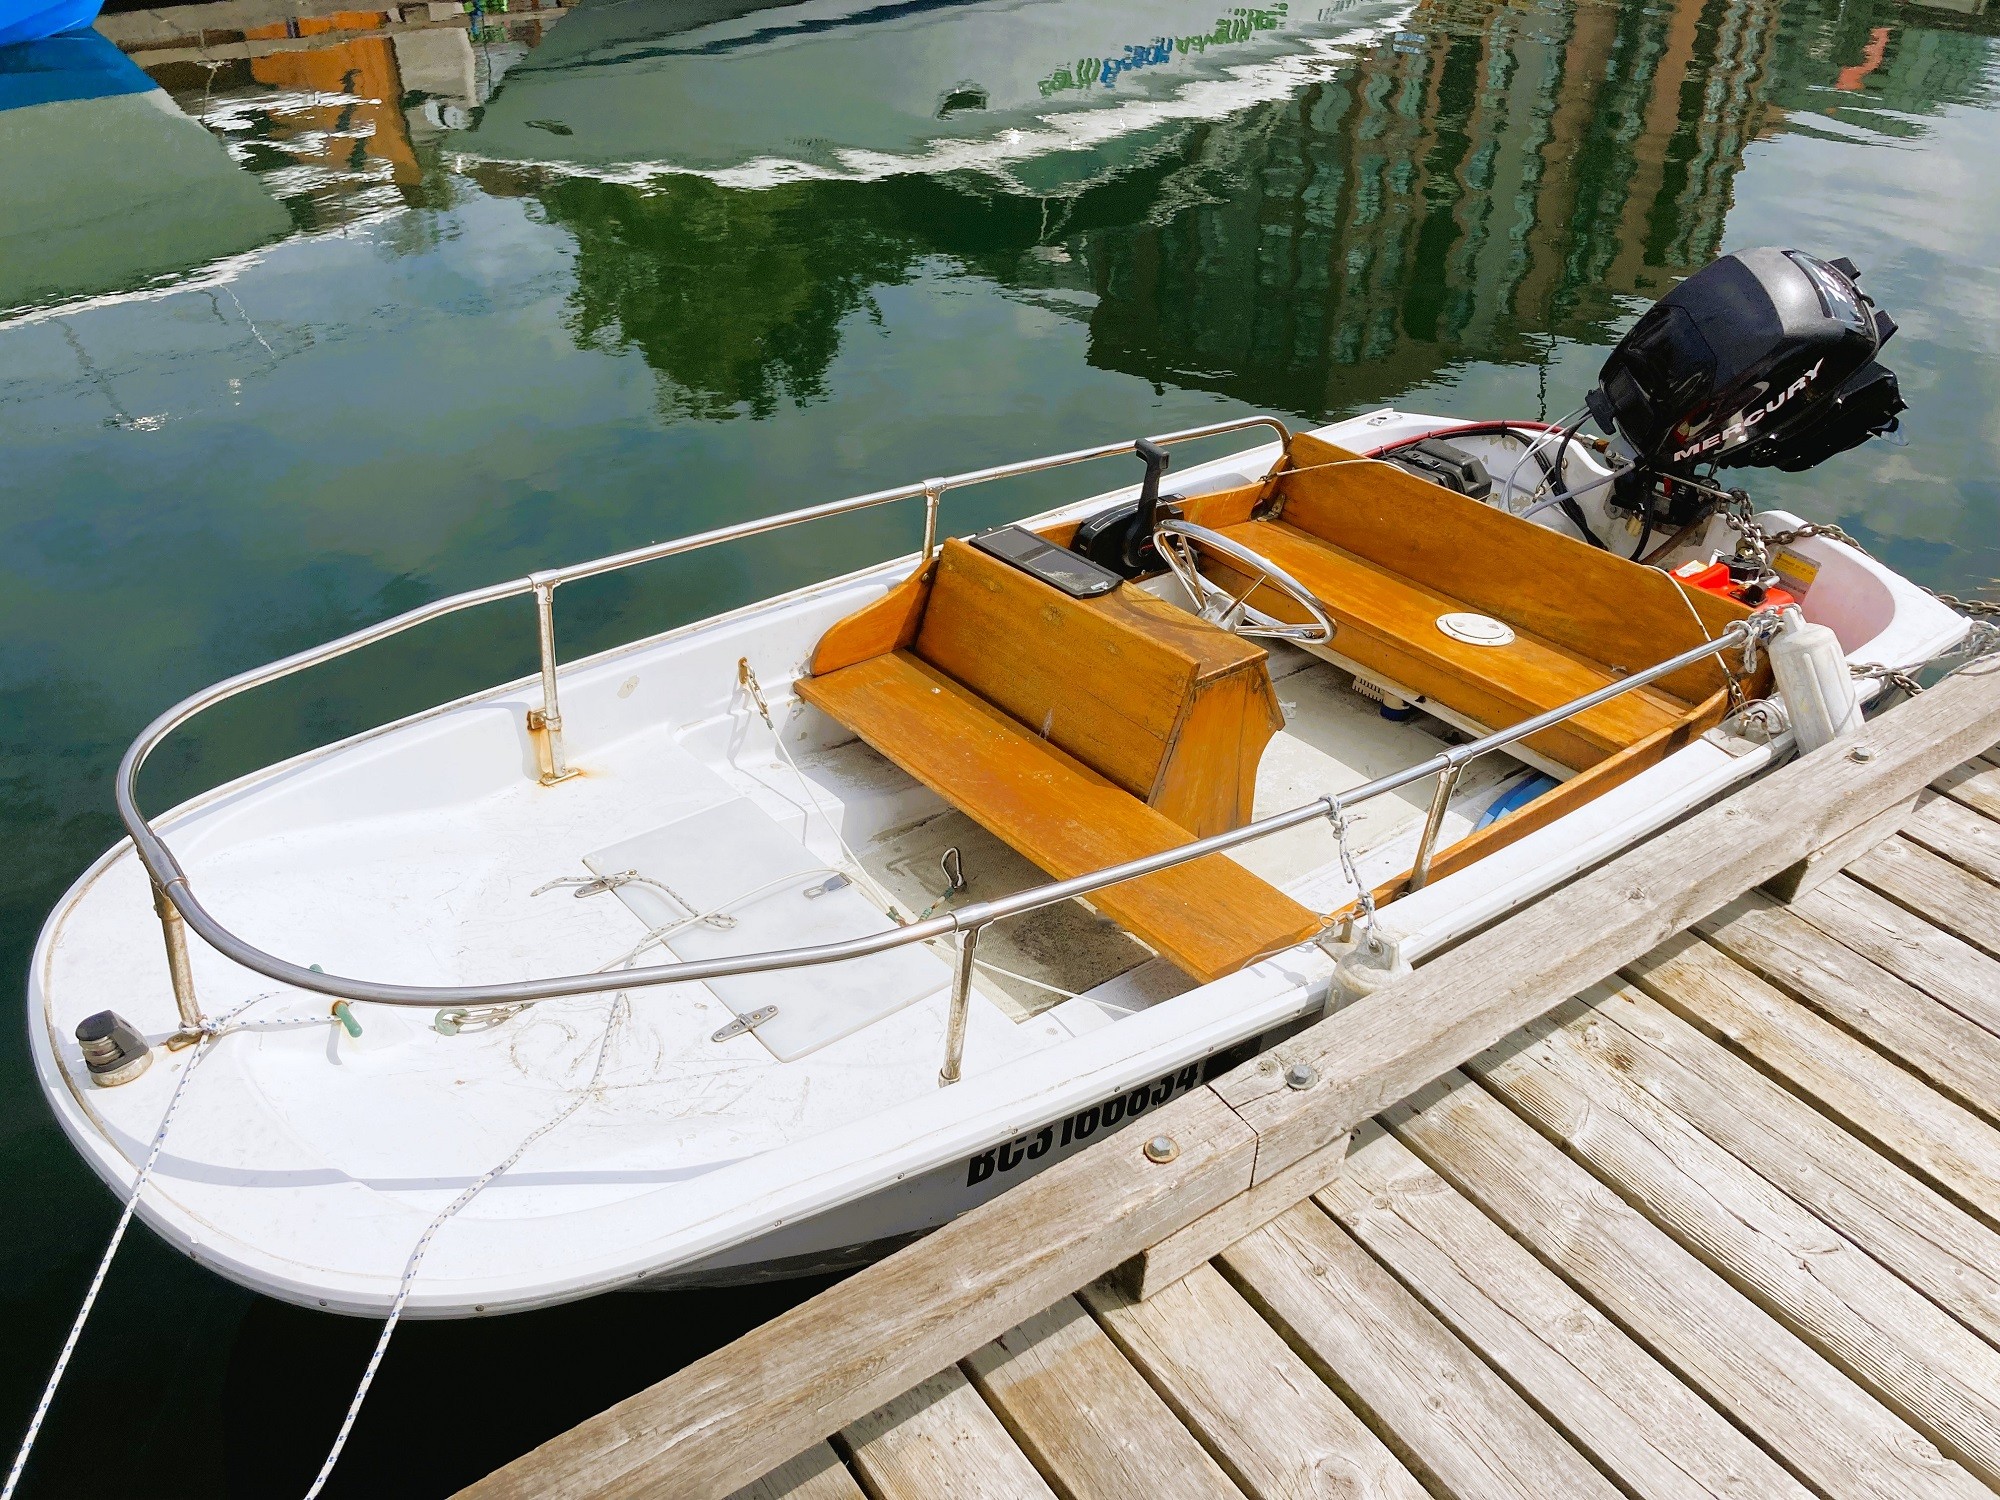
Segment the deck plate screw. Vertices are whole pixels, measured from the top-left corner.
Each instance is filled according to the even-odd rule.
[[[1316,1070],[1307,1062],[1295,1062],[1287,1068],[1284,1076],[1287,1086],[1295,1090],[1302,1090],[1311,1087],[1317,1080]]]
[[[1848,753],[1848,758],[1852,761],[1858,763],[1866,763],[1872,761],[1875,753],[1870,746],[1863,744],[1853,746]]]
[[[1163,1135],[1154,1137],[1145,1143],[1144,1154],[1148,1160],[1158,1164],[1164,1164],[1175,1160],[1179,1154],[1178,1144],[1173,1138]]]

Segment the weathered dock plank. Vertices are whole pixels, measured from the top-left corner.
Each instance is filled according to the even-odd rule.
[[[1454,1074],[1426,1088],[1385,1115],[1394,1132],[1431,1167],[1560,1273],[1659,1359],[1765,1446],[1813,1489],[1836,1500],[1911,1500],[1915,1497],[1988,1495],[1988,1489],[1920,1434],[1464,1074]]]
[[[1716,1411],[1379,1126],[1369,1126],[1341,1176],[1317,1200],[1418,1298],[1624,1488],[1646,1500],[1725,1500],[1750,1494],[1772,1500],[1806,1500],[1809,1492]]]
[[[1205,1264],[1142,1303],[1119,1279],[1098,1282],[1081,1294],[1108,1332],[1248,1495],[1258,1500],[1315,1500],[1328,1495],[1350,1500],[1425,1500],[1427,1492],[1382,1442],[1213,1266]]]
[[[1609,1081],[1637,1105],[1640,1092],[1671,1118],[1684,1122],[1995,1345],[2000,1345],[2000,1237],[1813,1108],[1710,1041],[1634,988],[1601,985],[1581,998],[1573,1018],[1555,1013],[1565,1024],[1564,1044],[1598,1065],[1598,1085]],[[1988,1363],[2000,1391],[2000,1364]]]
[[[1928,790],[1920,796],[1905,829],[1905,836],[1938,854],[1991,881],[2000,881],[2000,822]]]
[[[1619,1492],[1498,1375],[1462,1343],[1314,1204],[1304,1202],[1229,1248],[1219,1260],[1224,1272],[1306,1358],[1325,1381],[1352,1401],[1404,1462],[1448,1496],[1545,1500],[1549,1496],[1613,1498]]]
[[[1889,839],[1847,867],[1849,876],[1918,917],[1993,958],[2000,958],[2000,887],[1907,838]]]
[[[2000,765],[1995,765],[1990,759],[1973,757],[1941,773],[1932,783],[1933,789],[1975,811],[1995,820],[2000,820]]]
[[[1123,1269],[1125,1280],[1139,1299],[1149,1297],[1319,1189],[1338,1173],[1352,1137],[1345,1131],[1325,1145],[1256,1184],[1251,1189],[1182,1228],[1140,1254]]]
[[[730,1500],[866,1500],[864,1493],[829,1443],[821,1441],[734,1494]]]
[[[2000,1054],[1992,1035],[1793,913],[1761,897],[1750,895],[1696,925],[1722,952],[1791,996],[1895,1058],[1969,1110],[2000,1124]]]
[[[843,1431],[839,1440],[873,1500],[1029,1500],[1055,1500],[1054,1492],[957,1368],[951,1366],[857,1420]]]
[[[1852,862],[1899,833],[1914,811],[1916,796],[1891,806],[1867,821],[1811,853],[1803,860],[1763,884],[1764,891],[1780,901],[1791,903],[1838,875]]]
[[[2000,1037],[2000,962],[1843,874],[1794,905],[1797,914],[1841,943],[1995,1035]]]
[[[1709,1037],[1722,1043],[1819,1110],[1994,1227],[2000,1227],[2000,1132],[1849,1032],[1788,997],[1692,934],[1684,933],[1626,969],[1627,977],[1642,991]]]
[[[1475,1077],[1582,1161],[1613,1191],[1981,1478],[2000,1481],[2000,1353],[1960,1325],[1893,1273],[1633,1083],[1616,1061],[1632,1061],[1589,1044],[1599,1027],[1592,1010],[1573,1004],[1468,1065]]]
[[[1075,1299],[1067,1297],[967,1358],[965,1371],[1021,1448],[1067,1500],[1117,1500],[1151,1491],[1196,1500],[1242,1500],[1242,1493]]]

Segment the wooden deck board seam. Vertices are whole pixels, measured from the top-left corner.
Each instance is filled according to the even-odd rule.
[[[2000,1125],[2000,1057],[1988,1033],[1868,958],[1845,946],[1792,912],[1752,897],[1728,904],[1715,915],[1694,924],[1694,930],[1726,956],[1830,1022],[1905,1067],[1990,1124]]]
[[[1605,1028],[1592,1060],[1696,1131],[1765,1182],[1878,1261],[1989,1343],[2000,1347],[2000,1237],[1826,1116],[1708,1040],[1635,988],[1621,988],[1589,1011],[1591,1022]]]
[[[1499,1223],[1452,1188],[1381,1124],[1370,1124],[1348,1172],[1315,1197],[1383,1266],[1605,1471],[1633,1493],[1652,1496],[1805,1496],[1808,1492],[1726,1413],[1670,1371]]]
[[[1988,1496],[1987,1488],[1654,1224],[1469,1076],[1453,1072],[1387,1112],[1391,1129],[1425,1164],[1482,1210],[1665,1367],[1716,1406],[1802,1482],[1833,1500],[1905,1500],[1916,1495]]]

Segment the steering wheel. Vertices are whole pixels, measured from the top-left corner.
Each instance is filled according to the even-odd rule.
[[[1159,553],[1195,603],[1199,616],[1243,637],[1275,638],[1301,645],[1322,645],[1332,640],[1336,628],[1312,594],[1304,586],[1260,554],[1212,530],[1183,521],[1170,519],[1157,523],[1152,538]],[[1197,545],[1240,563],[1253,580],[1234,595],[1205,578],[1198,568]],[[1260,612],[1251,613],[1247,601],[1260,585],[1268,583],[1300,607],[1309,618],[1304,623],[1286,624]]]

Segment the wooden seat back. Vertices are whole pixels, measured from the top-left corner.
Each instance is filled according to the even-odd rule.
[[[1264,746],[1283,723],[1261,649],[1129,584],[1097,599],[1078,600],[961,541],[949,540],[931,567],[827,633],[811,667],[816,677],[887,651],[906,649],[989,704],[1198,837],[1240,826],[1251,816],[1256,771]]]

